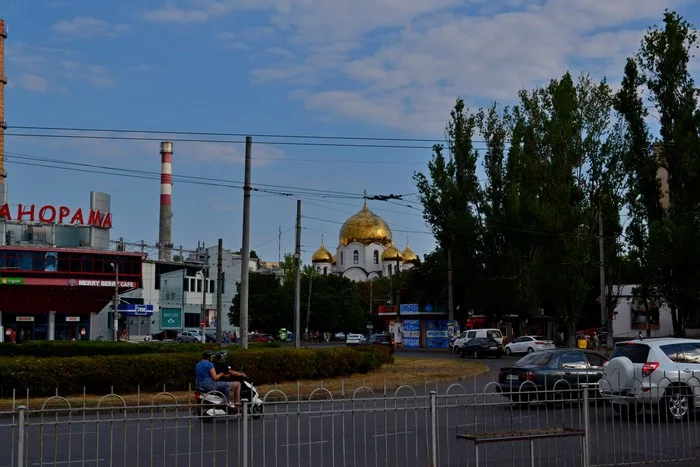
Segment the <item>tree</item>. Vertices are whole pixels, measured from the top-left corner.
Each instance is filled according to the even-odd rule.
[[[285,285],[280,284],[279,278],[275,274],[249,272],[249,302],[248,306],[249,328],[252,330],[275,334],[280,328],[293,328],[293,303]],[[228,314],[230,323],[237,326],[240,322],[240,283],[237,283],[237,291]]]
[[[700,198],[700,113],[698,109],[698,92],[689,71],[691,50],[698,47],[696,29],[676,13],[666,10],[664,17],[664,28],[656,26],[649,29],[644,38],[636,60],[648,92],[650,102],[658,113],[660,125],[660,140],[655,144],[657,164],[667,173],[669,206],[664,206],[661,214],[654,212],[654,203],[647,198],[648,217],[636,220],[642,225],[646,224],[647,249],[643,251],[645,263],[654,265],[657,296],[670,306],[675,334],[683,337],[685,320],[688,314],[694,311],[698,301],[697,291],[700,287],[700,271],[696,266],[700,258],[698,202]],[[650,187],[649,173],[645,171],[642,175],[646,178],[643,197],[648,198],[656,194]]]

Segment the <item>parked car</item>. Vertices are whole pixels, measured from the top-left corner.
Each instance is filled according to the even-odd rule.
[[[180,332],[181,331],[175,330],[163,330],[159,332],[152,334],[151,339],[160,341],[171,340],[175,340]]]
[[[460,348],[460,356],[464,357],[468,355],[474,358],[489,356],[501,358],[503,354],[503,347],[499,342],[492,338],[473,338]]]
[[[492,329],[484,328],[486,329],[474,329],[463,331],[459,338],[454,341],[452,349],[456,354],[460,354],[460,349],[470,340],[476,338],[492,338],[502,345],[503,341],[503,336],[499,329],[490,328]]]
[[[394,344],[395,344],[394,340],[390,335],[386,334],[374,334],[369,337],[366,343],[369,345],[378,345],[385,346],[389,348],[391,353],[395,352],[394,351]]]
[[[498,377],[499,390],[506,396],[515,402],[535,400],[549,400],[561,395],[572,397],[580,396],[583,390],[593,391],[597,390],[599,382],[603,375],[603,365],[606,357],[594,352],[574,349],[556,349],[530,353],[518,361],[515,365],[501,368]]]
[[[178,342],[201,342],[201,334],[197,331],[183,331],[177,335],[176,340]]]
[[[624,415],[635,415],[645,407],[659,411],[662,416],[675,421],[687,420],[690,412],[700,407],[700,340],[676,338],[655,338],[617,343],[608,362],[604,365],[603,376],[599,389],[602,397],[610,402],[616,411]]]
[[[273,336],[268,334],[251,334],[248,339],[249,343],[263,343],[274,342],[275,340]]]
[[[541,336],[531,336],[522,336],[517,338],[505,346],[505,351],[506,355],[531,353],[536,351],[547,350],[551,350],[556,348],[554,342],[551,340]]]
[[[346,345],[357,345],[364,344],[366,341],[365,335],[353,333],[348,333],[346,339]]]

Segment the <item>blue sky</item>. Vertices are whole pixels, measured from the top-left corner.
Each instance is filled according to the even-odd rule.
[[[6,117],[9,126],[28,126],[263,134],[439,139],[456,96],[461,96],[474,108],[496,100],[509,104],[521,87],[532,87],[567,71],[586,71],[618,84],[626,57],[636,49],[647,25],[660,22],[666,6],[675,9],[695,23],[700,23],[700,2],[687,0],[555,0],[531,2],[519,0],[223,0],[129,1],[116,2],[4,0],[0,15],[8,22]],[[252,183],[351,193],[347,198],[302,197],[305,259],[318,247],[323,233],[327,247],[335,248],[340,223],[362,207],[361,194],[405,194],[405,201],[394,204],[370,201],[370,208],[387,220],[400,247],[408,241],[421,256],[435,247],[422,218],[411,173],[425,169],[431,149],[370,148],[290,145],[285,143],[311,141],[255,136],[254,141],[277,141],[285,144],[254,143]],[[86,208],[90,189],[111,193],[114,213],[113,238],[156,243],[158,235],[159,181],[21,165],[29,156],[134,170],[159,172],[159,140],[183,138],[155,134],[152,141],[47,138],[6,136],[6,149],[10,203],[53,203]],[[222,236],[225,246],[238,250],[241,243],[242,190],[176,182],[173,188],[173,243],[191,249],[200,240],[212,245]],[[175,142],[173,174],[242,182],[244,146],[239,143]],[[294,249],[295,196],[255,192],[252,199],[251,245],[264,259],[277,260],[277,231],[283,227],[282,252]],[[272,191],[287,193],[292,189],[268,187]],[[429,147],[428,142],[398,144]]]

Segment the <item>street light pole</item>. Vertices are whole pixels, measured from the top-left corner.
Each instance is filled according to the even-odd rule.
[[[119,285],[119,268],[118,263],[114,262],[115,276],[115,284],[113,300],[113,341],[118,341],[118,305],[119,297],[118,299],[119,291],[118,287]]]

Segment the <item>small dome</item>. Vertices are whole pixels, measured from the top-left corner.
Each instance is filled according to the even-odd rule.
[[[392,242],[386,249],[383,253],[381,257],[382,261],[396,261],[397,259],[402,262],[403,258],[401,253],[396,249]]]
[[[322,243],[318,250],[315,251],[312,256],[312,263],[332,263],[334,259],[333,255],[326,249],[323,243]]]
[[[345,246],[354,242],[358,242],[364,245],[369,245],[372,243],[377,243],[386,246],[390,245],[392,238],[392,232],[388,225],[382,218],[371,212],[365,204],[361,210],[356,214],[347,219],[340,230],[339,239],[340,245]]]
[[[419,258],[418,257],[410,248],[407,244],[403,252],[402,251],[403,262],[409,264],[415,264],[419,262]]]

